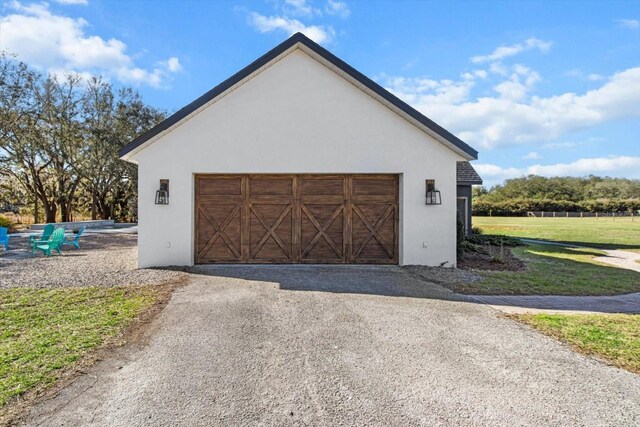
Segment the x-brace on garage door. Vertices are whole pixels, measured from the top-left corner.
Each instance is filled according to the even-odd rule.
[[[195,175],[195,263],[355,263],[394,264],[398,262],[398,175],[211,175]]]

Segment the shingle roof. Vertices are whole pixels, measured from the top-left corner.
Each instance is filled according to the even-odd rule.
[[[477,159],[478,152],[457,137],[446,130],[357,70],[302,34],[298,32],[255,61],[172,115],[145,133],[133,140],[119,151],[119,156],[122,157],[164,131],[170,128],[236,84],[249,76],[298,43],[303,45],[323,58],[337,68],[406,114],[473,159]]]
[[[457,161],[457,183],[460,185],[481,185],[483,182],[482,178],[479,176],[477,172],[469,162],[465,161]]]

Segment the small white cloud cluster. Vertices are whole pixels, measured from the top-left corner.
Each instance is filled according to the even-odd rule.
[[[178,58],[174,57],[159,62],[151,69],[146,69],[136,65],[131,55],[127,54],[127,45],[120,40],[113,38],[106,40],[99,36],[86,34],[86,29],[90,24],[82,18],[76,19],[52,13],[46,3],[24,5],[16,1],[9,5],[14,12],[0,18],[0,50],[4,50],[17,54],[20,59],[34,66],[53,74],[75,73],[81,75],[99,74],[106,78],[113,78],[128,84],[145,84],[154,87],[163,87],[170,75],[179,72],[182,68]],[[67,4],[85,4],[77,0],[60,0]]]
[[[483,56],[475,56],[471,58],[471,62],[475,63],[498,62],[504,59],[518,54],[528,50],[536,49],[542,52],[548,52],[552,45],[552,42],[543,41],[534,37],[530,37],[525,42],[507,46],[501,46],[495,49],[491,54]]]
[[[86,5],[88,4],[88,0],[55,0],[55,2],[64,5]]]
[[[286,32],[290,35],[300,32],[318,43],[325,43],[330,42],[335,35],[335,31],[330,27],[311,25],[306,25],[298,20],[279,16],[265,16],[255,12],[250,13],[250,22],[256,29],[262,33],[271,32],[275,30],[282,30]]]
[[[314,41],[321,44],[327,44],[332,42],[335,37],[336,32],[332,26],[328,25],[310,24],[305,24],[300,20],[305,19],[309,20],[322,17],[324,14],[346,18],[350,15],[350,9],[345,1],[339,0],[327,0],[323,13],[322,9],[315,7],[309,0],[284,0],[284,4],[277,3],[278,9],[278,14],[267,16],[254,11],[249,13],[249,24],[262,33],[267,33],[275,31],[283,31],[289,36],[297,32],[301,32]]]
[[[640,29],[640,20],[634,19],[620,19],[616,21],[618,22],[618,24],[623,28],[625,28],[635,30]]]

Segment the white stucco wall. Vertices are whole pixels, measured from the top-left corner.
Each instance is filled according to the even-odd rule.
[[[139,267],[193,264],[194,173],[400,173],[400,264],[454,265],[456,257],[456,161],[464,159],[299,49],[290,54],[131,157],[139,163]],[[443,201],[441,206],[425,206],[425,179],[435,179]],[[170,179],[170,205],[157,207],[153,202],[160,179]]]

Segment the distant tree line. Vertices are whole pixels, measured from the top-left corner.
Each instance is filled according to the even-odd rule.
[[[640,212],[640,180],[591,176],[583,178],[569,177],[557,177],[549,178],[533,175],[524,177],[506,180],[504,184],[495,186],[488,190],[483,187],[474,187],[473,210],[474,215],[485,216],[491,215],[498,216],[512,216],[524,215],[528,212],[536,211],[573,212]]]
[[[135,220],[137,216],[137,166],[119,160],[117,152],[124,144],[161,121],[165,113],[145,104],[138,93],[130,88],[115,89],[112,85],[98,77],[83,78],[70,74],[63,77],[45,76],[8,54],[0,52],[0,211],[26,209],[33,214],[36,222],[40,220],[51,222],[72,220],[74,212],[81,212],[95,219]]]

